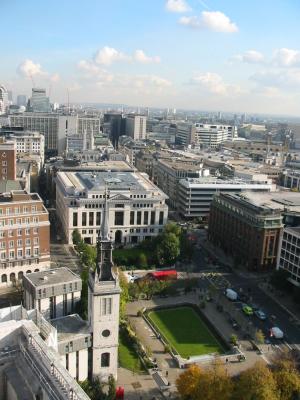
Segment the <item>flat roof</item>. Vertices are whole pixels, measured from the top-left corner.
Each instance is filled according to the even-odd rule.
[[[89,329],[88,322],[81,319],[76,313],[72,315],[66,316],[51,320],[51,325],[57,329],[58,335],[58,341],[67,341],[70,339],[74,339],[79,336],[86,336],[90,334]]]
[[[60,268],[52,269],[44,271],[34,272],[26,275],[24,278],[31,282],[36,287],[60,284],[76,281],[82,279],[67,267],[62,267]]]
[[[287,227],[284,229],[288,232],[291,232],[293,235],[293,233],[297,235],[298,237],[300,234],[300,227]]]

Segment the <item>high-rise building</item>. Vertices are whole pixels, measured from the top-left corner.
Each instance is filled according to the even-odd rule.
[[[142,140],[146,139],[146,124],[147,118],[146,116],[136,115],[127,115],[126,118],[126,135],[127,135],[131,137],[135,140]]]
[[[196,143],[204,146],[210,148],[216,148],[222,143],[228,140],[232,140],[237,138],[237,129],[235,126],[227,125],[213,125],[197,123],[195,124],[196,130]]]
[[[17,104],[18,106],[22,106],[26,107],[27,103],[27,96],[25,95],[18,95],[17,98]]]
[[[37,113],[41,112],[45,113],[46,112],[50,112],[51,110],[50,102],[49,97],[46,96],[46,89],[42,88],[32,88],[32,96],[30,100],[29,110],[27,111],[37,112]]]
[[[120,113],[106,113],[104,114],[103,125],[103,132],[110,138],[115,149],[119,148],[118,147],[119,137],[124,134],[125,134],[125,119],[124,119],[122,114]]]
[[[96,270],[90,272],[88,286],[88,304],[90,331],[93,332],[93,345],[92,372],[93,378],[99,378],[106,381],[111,374],[115,379],[117,378],[118,356],[119,311],[120,301],[120,289],[118,277],[113,271],[112,252],[113,247],[108,222],[108,215],[107,192],[104,193],[105,200],[102,223],[97,242],[97,253]]]
[[[53,113],[37,113],[27,112],[23,114],[13,115],[10,116],[10,125],[13,127],[23,127],[27,130],[41,132],[45,137],[45,151],[49,153],[51,152],[61,154],[66,150],[66,140],[67,134],[75,134],[77,133],[83,135],[84,132],[98,134],[100,129],[100,122],[99,117],[95,116],[81,115],[61,115]]]
[[[193,123],[182,122],[184,123],[178,123],[177,126],[176,138],[175,139],[177,144],[187,146],[195,143],[195,139],[196,129]]]
[[[4,114],[8,111],[7,110],[9,104],[8,97],[8,92],[6,88],[2,85],[0,85],[0,115],[3,114]]]

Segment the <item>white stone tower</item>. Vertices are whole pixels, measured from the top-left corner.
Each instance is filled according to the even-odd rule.
[[[112,270],[113,265],[112,256],[113,243],[109,235],[108,216],[107,191],[105,194],[105,204],[102,221],[97,243],[97,252],[96,271],[90,271],[88,289],[88,302],[89,324],[93,339],[92,352],[92,378],[100,377],[101,381],[106,381],[111,374],[117,379],[118,353],[119,315],[120,295],[120,288],[118,278]]]

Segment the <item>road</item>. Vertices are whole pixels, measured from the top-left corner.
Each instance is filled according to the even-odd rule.
[[[215,271],[219,277],[220,286],[225,288],[228,284],[239,293],[241,290],[248,295],[252,303],[256,305],[264,311],[268,317],[266,321],[262,321],[254,316],[250,317],[253,324],[257,329],[261,329],[267,337],[269,334],[270,327],[277,326],[284,332],[286,342],[299,350],[300,350],[300,328],[290,320],[290,316],[284,308],[262,290],[258,285],[263,281],[263,277],[251,275],[246,272],[235,273],[223,267],[224,261],[215,254],[211,254],[210,258],[214,258],[218,259],[218,263],[222,267],[208,265],[207,260],[209,257],[207,249],[202,247],[206,238],[205,233],[198,234],[198,244],[194,256],[195,272],[206,270],[210,267],[211,271]],[[277,318],[273,321],[269,317],[274,315]],[[237,306],[240,310],[242,305],[237,303]]]

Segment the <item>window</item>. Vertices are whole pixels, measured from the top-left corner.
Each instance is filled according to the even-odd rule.
[[[164,212],[162,211],[160,211],[159,216],[159,225],[163,225],[164,216]]]
[[[0,238],[4,238],[5,236],[5,232],[4,231],[0,231]]]
[[[31,245],[31,241],[28,237],[25,242],[26,247],[27,246],[30,246]]]
[[[96,215],[96,225],[99,226],[100,226],[101,222],[101,212],[97,212]]]
[[[17,246],[20,247],[22,246],[22,239],[18,239],[17,242]]]
[[[134,225],[134,221],[135,217],[134,219],[135,213],[136,212],[132,211],[130,213],[130,225]]]
[[[1,242],[0,245],[0,246],[1,249],[5,249],[6,247],[6,243],[5,242]]]
[[[34,239],[34,245],[38,245],[39,243],[39,239],[40,238],[36,237]]]
[[[30,228],[26,228],[25,231],[25,235],[30,235]]]
[[[153,225],[155,224],[155,211],[151,211],[151,219],[150,224]]]
[[[115,225],[122,225],[120,226],[124,225],[124,212],[122,211],[117,211],[119,212],[115,212]]]
[[[109,367],[110,365],[110,353],[102,353],[101,356],[101,367]]]
[[[1,252],[1,258],[2,260],[6,259],[6,252]]]
[[[105,338],[110,336],[111,332],[107,329],[106,329],[102,331],[102,336],[105,337]]]
[[[22,229],[18,229],[17,234],[18,236],[22,236]]]
[[[28,224],[26,225],[30,224],[30,218],[26,217],[24,220],[25,224]]]
[[[23,211],[24,213],[28,213],[28,207],[23,207]]]
[[[31,249],[30,248],[26,248],[26,257],[30,257],[31,255]]]
[[[17,224],[20,225],[22,224],[22,219],[21,218],[17,218],[16,221]]]
[[[102,307],[101,312],[102,315],[110,315],[112,312],[112,298],[106,297],[108,298],[103,298],[101,302]]]
[[[34,248],[34,256],[38,256],[39,254],[39,248]]]
[[[9,253],[9,258],[11,259],[15,258],[15,254],[14,250],[10,250]]]
[[[10,241],[9,242],[9,248],[13,248],[14,246],[14,241],[12,240]]]
[[[94,212],[89,212],[89,226],[93,226],[94,224]]]
[[[73,226],[76,227],[78,226],[78,214],[79,213],[75,212],[73,214]]]
[[[38,217],[33,217],[33,223],[38,223]]]
[[[86,212],[82,212],[82,226],[86,226],[87,224],[87,217]]]
[[[38,228],[34,227],[36,228],[33,228],[33,234],[38,234]]]
[[[9,230],[8,233],[8,235],[9,237],[13,237],[13,230]]]
[[[141,211],[138,211],[137,214],[137,225],[141,225],[141,213],[142,215]]]
[[[17,253],[17,257],[20,258],[24,257],[23,256],[23,250],[22,249],[18,249]]]
[[[146,211],[144,213],[144,225],[148,225],[148,217],[149,213],[150,212]]]

